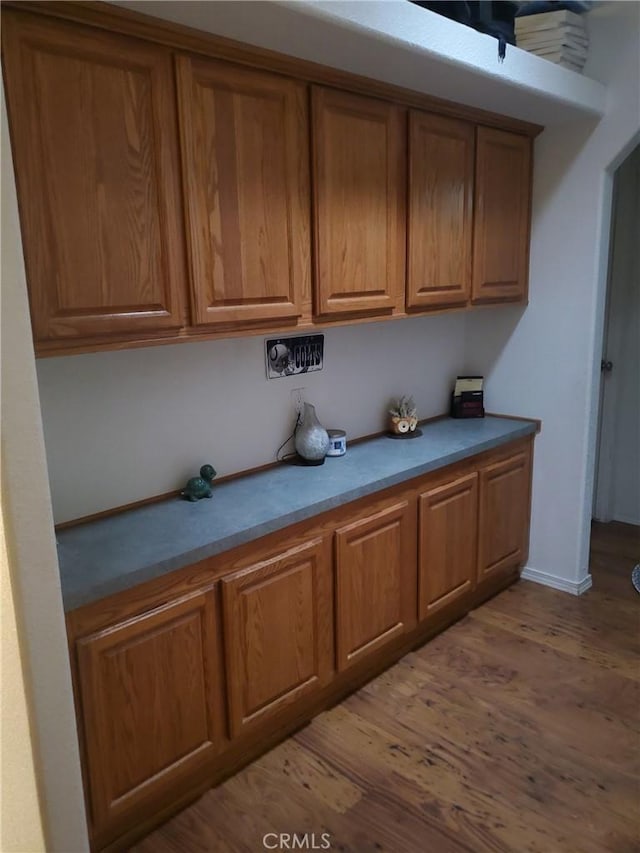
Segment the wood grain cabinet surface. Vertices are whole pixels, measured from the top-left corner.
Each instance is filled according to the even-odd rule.
[[[171,50],[163,47],[103,31],[3,10],[2,29],[5,75],[33,329],[36,344],[41,350],[71,339],[176,330],[184,323],[182,292],[185,272]]]
[[[94,10],[89,4],[9,3],[3,6],[3,60],[33,332],[38,356],[250,333],[307,330],[329,323],[361,322],[471,305],[526,300],[530,219],[532,138],[539,128],[448,104],[441,113],[420,108],[422,96],[371,82],[372,97],[363,92],[363,80],[341,76],[337,88],[332,71],[213,42],[210,49],[190,36],[129,20],[126,11]]]
[[[407,273],[406,304],[408,308],[433,308],[465,304],[470,297],[473,212],[473,196],[475,127],[472,123],[412,110],[409,115],[409,161],[407,239]]]
[[[320,87],[312,87],[313,166],[315,251],[315,313],[321,317],[367,313],[385,314],[404,307],[405,227],[404,203],[405,197],[405,111],[392,103]]]
[[[480,469],[479,480],[478,582],[482,582],[491,576],[521,565],[527,558],[530,514],[531,486],[531,447]]]
[[[528,276],[531,192],[531,139],[518,134],[486,127],[477,127],[475,190],[473,276],[472,297],[474,302],[521,301],[526,299]]]
[[[228,703],[231,735],[235,737],[248,728],[262,722],[292,703],[320,689],[327,681],[332,671],[332,616],[331,569],[324,540],[318,537],[224,578],[222,582]]]
[[[141,818],[150,807],[179,796],[183,785],[197,772],[206,768],[220,750],[224,729],[220,712],[222,693],[217,657],[219,629],[215,614],[214,591],[210,589],[181,597],[167,604],[78,640],[77,645],[78,684],[82,707],[92,823],[96,834],[108,827],[112,829],[122,819]]]
[[[422,621],[472,590],[476,585],[477,557],[478,474],[474,472],[430,488],[421,494],[419,500],[419,617]]]
[[[338,670],[342,671],[391,642],[414,627],[416,623],[416,560],[415,537],[415,502],[402,500],[339,528],[335,534],[336,617],[336,646]]]
[[[176,60],[192,288],[192,321],[194,325],[232,323],[238,327],[254,321],[295,322],[310,305],[309,156],[307,91],[304,84],[281,76],[207,59],[178,56]]]

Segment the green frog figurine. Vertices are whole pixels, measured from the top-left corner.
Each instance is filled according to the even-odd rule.
[[[206,464],[201,467],[199,477],[190,478],[181,494],[185,498],[192,502],[194,502],[202,498],[212,498],[212,482],[217,473],[212,465]]]

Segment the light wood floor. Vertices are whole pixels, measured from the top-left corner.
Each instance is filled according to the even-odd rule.
[[[636,853],[640,850],[639,811],[640,745],[639,708],[640,597],[630,583],[631,568],[640,558],[640,528],[616,524],[594,526],[592,545],[593,590],[578,598],[523,581],[493,599],[330,711],[319,716],[302,731],[204,797],[135,847],[136,853],[190,853],[194,851],[262,851],[265,833],[315,833],[315,845],[320,850],[323,831],[331,834],[330,850],[397,853],[434,853],[496,851],[546,853]]]

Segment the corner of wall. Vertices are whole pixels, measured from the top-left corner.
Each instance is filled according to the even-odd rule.
[[[0,818],[0,849],[6,853],[20,853],[27,850],[31,853],[38,853],[45,850],[44,831],[37,784],[35,761],[29,717],[28,703],[9,568],[2,515],[0,511],[0,529],[1,609],[0,613],[2,689],[0,695],[0,713],[3,734],[0,784],[2,791]]]
[[[1,334],[2,478],[2,514],[7,538],[12,598],[2,602],[13,614],[20,640],[32,730],[36,772],[48,851],[63,853],[88,850],[88,844],[68,654],[49,491],[46,485],[47,467],[42,430],[17,205],[4,97],[2,101],[2,246]]]

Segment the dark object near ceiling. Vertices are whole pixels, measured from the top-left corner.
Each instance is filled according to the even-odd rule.
[[[437,2],[430,0],[409,0],[415,4],[455,21],[471,27],[476,30],[490,35],[498,39],[498,57],[500,62],[504,59],[506,51],[506,43],[515,45],[514,20],[519,6],[518,2],[487,0],[448,0]]]
[[[566,10],[581,14],[587,11],[595,5],[588,0],[548,0],[531,0],[531,2],[521,2],[516,17],[524,17],[532,15],[562,10]]]

